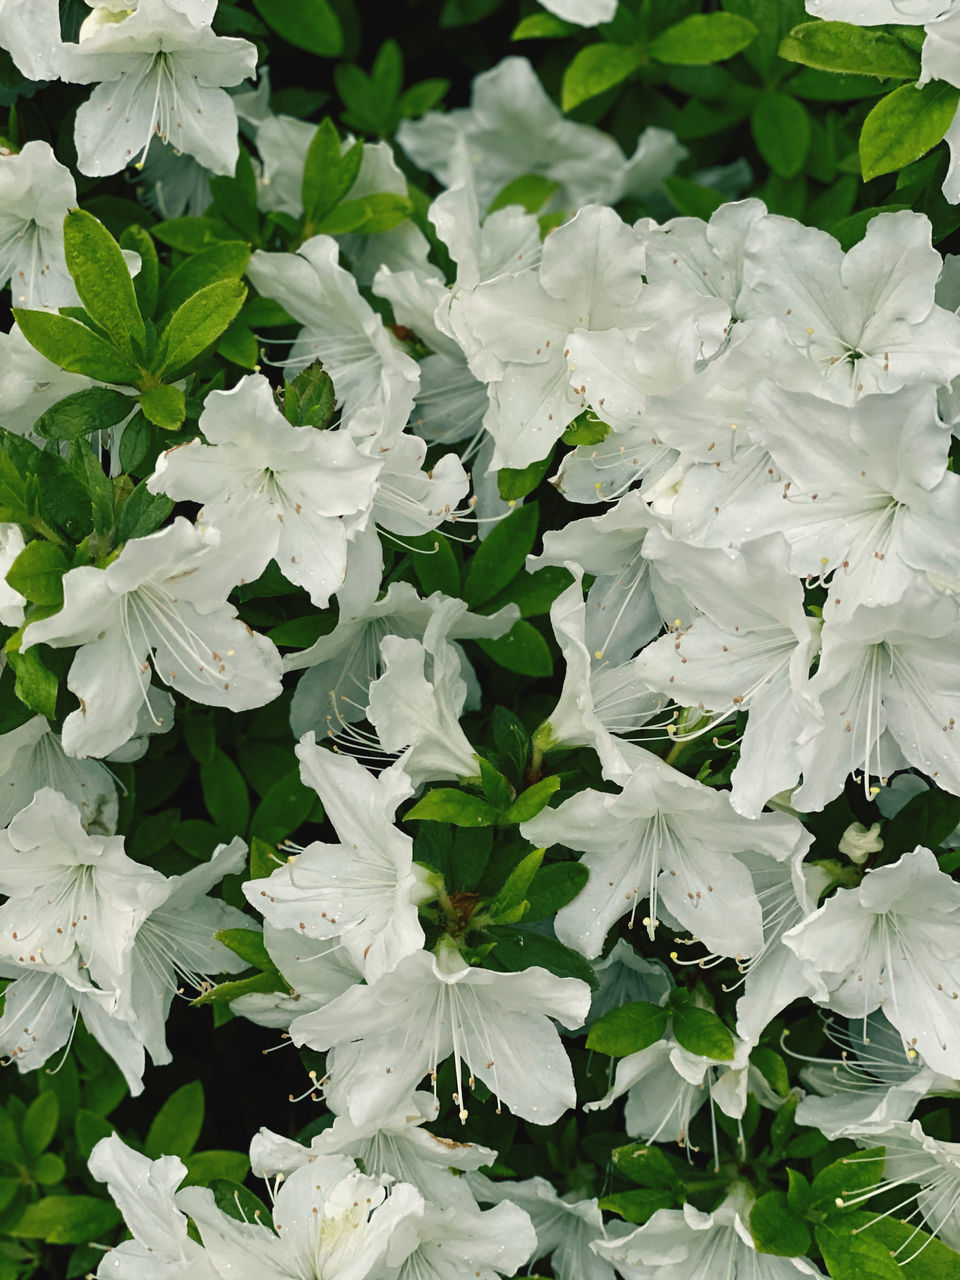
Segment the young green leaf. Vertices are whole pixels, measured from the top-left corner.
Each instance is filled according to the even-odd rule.
[[[217,931],[215,935],[218,940],[252,967],[265,971],[273,970],[274,965],[264,945],[262,933],[259,929],[230,928]]]
[[[328,116],[319,125],[307,151],[302,182],[302,198],[305,224],[314,225],[343,199],[355,182],[362,161],[363,143],[358,140],[342,155],[340,137]]]
[[[647,53],[657,61],[671,65],[703,65],[726,60],[748,46],[757,34],[757,29],[752,22],[736,14],[718,12],[705,14],[694,14],[665,29],[648,45]]]
[[[434,788],[426,793],[414,807],[404,815],[404,821],[423,820],[451,823],[457,826],[475,827],[492,825],[497,819],[497,811],[482,798],[454,788]]]
[[[11,1236],[28,1239],[40,1239],[49,1244],[78,1244],[108,1236],[121,1220],[120,1212],[112,1202],[88,1195],[52,1195],[28,1205],[14,1223],[4,1225],[4,1231]]]
[[[237,315],[246,297],[247,289],[239,280],[229,279],[216,282],[203,288],[186,300],[174,313],[160,338],[157,367],[153,371],[169,382],[179,378],[189,365],[217,340]]]
[[[865,181],[901,168],[915,161],[940,142],[955,117],[960,96],[960,89],[938,79],[921,86],[911,84],[903,85],[881,99],[872,109],[864,122],[860,137],[859,150],[862,174]]]
[[[356,234],[373,234],[389,230],[398,225],[411,214],[412,204],[407,197],[394,193],[375,193],[361,197],[343,201],[317,221],[315,232],[336,235],[351,233]]]
[[[40,539],[29,542],[13,563],[6,576],[7,583],[33,603],[60,607],[63,601],[62,576],[71,567],[62,550],[52,543]]]
[[[164,323],[185,303],[203,288],[223,280],[239,280],[246,268],[250,255],[250,244],[239,241],[225,241],[190,256],[171,272],[159,294],[156,309],[159,323]]]
[[[488,913],[492,919],[497,920],[511,913],[523,903],[527,891],[540,867],[545,850],[541,848],[530,852],[513,868],[505,882],[488,907]]]
[[[503,820],[507,823],[518,823],[529,821],[546,806],[550,798],[560,786],[560,778],[554,775],[542,779],[522,792],[503,813]]]
[[[139,403],[144,416],[157,427],[166,430],[178,430],[184,421],[186,413],[185,397],[183,391],[174,385],[165,384],[148,388],[141,392]]]
[[[577,53],[564,73],[561,98],[563,112],[569,112],[582,103],[623,82],[642,66],[649,62],[648,54],[643,48],[618,45],[602,42],[588,45]]]
[[[594,1022],[590,1029],[586,1043],[588,1049],[595,1050],[613,1057],[624,1057],[647,1048],[663,1038],[666,1030],[670,1015],[668,1010],[650,1002],[636,1001],[613,1009]]]
[[[91,319],[107,334],[115,347],[135,364],[143,359],[146,334],[132,279],[119,245],[99,220],[86,211],[75,209],[67,214],[64,221],[64,246],[67,264],[82,302]]]

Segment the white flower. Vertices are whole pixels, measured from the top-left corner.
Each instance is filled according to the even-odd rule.
[[[217,1280],[217,1273],[204,1255],[203,1248],[188,1236],[188,1219],[175,1203],[175,1191],[188,1172],[179,1157],[167,1155],[153,1161],[129,1147],[115,1133],[97,1142],[87,1161],[93,1177],[107,1184],[108,1191],[122,1213],[134,1239],[122,1242],[106,1253],[96,1273],[103,1280],[171,1280],[175,1276],[189,1276],[191,1280]]]
[[[206,555],[216,556],[217,536],[201,534],[182,517],[151,536],[130,540],[117,558],[104,570],[85,565],[64,575],[64,605],[58,614],[30,624],[24,634],[23,650],[40,641],[56,646],[81,645],[68,673],[67,687],[80,698],[80,709],[70,713],[63,726],[64,750],[75,755],[106,755],[132,737],[149,688],[150,661],[162,680],[198,702],[240,710],[263,705],[280,693],[280,657],[273,645],[238,621],[235,609],[210,592],[204,569]]]
[[[150,911],[137,930],[121,979],[118,1014],[128,1022],[157,1065],[173,1060],[165,1042],[164,1026],[173,998],[188,985],[198,994],[208,986],[205,974],[236,973],[247,967],[247,963],[217,940],[214,934],[221,929],[253,928],[251,918],[223,901],[208,897],[208,892],[228,874],[240,872],[246,861],[246,845],[237,837],[228,844],[218,844],[208,861],[184,874],[170,877],[154,888]]]
[[[313,733],[308,733],[297,746],[303,781],[316,791],[342,844],[312,843],[263,880],[247,881],[243,887],[247,900],[277,928],[298,931],[303,938],[326,939],[338,937],[369,983],[397,966],[398,961],[423,947],[424,935],[418,919],[417,904],[434,895],[428,871],[413,862],[413,841],[394,824],[395,809],[414,792],[406,773],[388,768],[377,779],[353,758],[318,747]]]
[[[919,25],[938,17],[953,5],[956,0],[806,0],[806,9],[811,15],[828,20],[868,26],[892,23]]]
[[[9,52],[15,64],[23,74],[34,81],[56,79],[59,73],[59,57],[62,46],[60,27],[59,0],[5,0],[0,7],[0,46]]]
[[[712,1214],[703,1213],[687,1202],[681,1210],[657,1210],[649,1221],[624,1238],[611,1242],[597,1242],[593,1247],[600,1256],[613,1262],[625,1280],[703,1280],[709,1276],[722,1277],[726,1280],[795,1280],[798,1273],[809,1276],[823,1276],[822,1272],[804,1258],[785,1258],[757,1252],[745,1221],[750,1207],[750,1195],[741,1184]]]
[[[196,1224],[217,1277],[257,1276],[262,1280],[288,1280],[292,1277],[320,1276],[325,1280],[360,1280],[381,1274],[383,1268],[404,1257],[404,1243],[396,1238],[400,1227],[410,1218],[423,1214],[424,1202],[418,1191],[408,1183],[394,1184],[388,1197],[384,1181],[358,1173],[351,1159],[341,1156],[321,1156],[297,1169],[279,1186],[273,1207],[274,1231],[259,1223],[239,1222],[221,1213],[209,1188],[189,1186],[177,1194],[176,1203]]]
[[[0,283],[10,285],[14,305],[30,308],[74,305],[80,302],[66,265],[63,235],[63,219],[68,210],[76,205],[76,187],[70,170],[57,161],[49,144],[42,141],[29,141],[18,154],[0,156]]]
[[[334,1052],[328,1060],[328,1092],[337,1110],[348,1110],[352,1121],[359,1125],[390,1114],[395,1104],[452,1054],[457,1082],[455,1101],[464,1120],[468,1114],[461,1062],[467,1064],[469,1079],[479,1078],[514,1114],[538,1124],[550,1124],[576,1103],[572,1071],[551,1018],[571,1028],[581,1025],[589,1008],[589,987],[578,979],[557,977],[536,966],[517,973],[500,973],[468,966],[452,946],[442,946],[437,956],[422,951],[405,958],[395,969],[370,986],[357,986],[321,1010],[296,1019],[289,1030],[294,1043]]]
[[[592,127],[568,121],[546,94],[528,59],[510,56],[473,80],[471,107],[442,113],[429,112],[418,121],[402,121],[396,139],[414,163],[434,174],[445,187],[452,187],[458,140],[464,139],[473,164],[478,200],[484,208],[509,181],[526,174],[539,174],[559,183],[559,207],[575,207],[592,202],[613,204],[629,194],[641,199],[644,192],[655,190],[686,153],[671,132],[653,127],[643,132],[630,160],[610,136]]]
[[[145,204],[166,221],[183,216],[201,216],[209,208],[212,198],[210,186],[210,171],[191,156],[175,151],[171,146],[158,140],[149,150],[143,163],[140,190]]]
[[[0,910],[0,954],[22,965],[37,964],[53,967],[72,963],[76,951],[93,979],[106,991],[119,985],[134,936],[150,908],[156,888],[163,880],[158,872],[128,858],[122,836],[95,837],[84,831],[79,810],[62,795],[45,787],[0,835],[0,891],[10,896]]]
[[[725,794],[711,790],[664,764],[657,756],[637,750],[637,766],[618,795],[585,790],[520,826],[523,836],[538,845],[559,844],[582,852],[591,877],[576,898],[556,914],[557,937],[590,958],[600,954],[608,929],[626,914],[632,922],[643,899],[650,898],[649,915],[643,919],[650,937],[654,938],[660,901],[677,920],[712,951],[750,956],[762,946],[761,909],[748,870],[735,855],[749,848],[787,859],[805,835],[799,823],[783,814],[764,814],[752,822],[734,813]]]
[[[26,807],[40,788],[48,787],[61,794],[79,809],[82,824],[88,830],[112,836],[116,830],[118,811],[117,789],[113,774],[97,760],[71,758],[64,753],[58,735],[43,716],[35,716],[18,727],[0,736],[0,828],[7,826],[17,812]]]
[[[511,1202],[502,1203],[487,1211],[481,1211],[463,1185],[454,1184],[452,1190],[458,1192],[443,1205],[427,1204],[422,1216],[408,1218],[397,1231],[398,1243],[410,1251],[401,1265],[383,1272],[383,1280],[461,1280],[466,1275],[472,1280],[496,1280],[503,1275],[514,1275],[519,1267],[531,1257],[536,1246],[536,1236],[528,1214]]]
[[[151,491],[205,504],[197,517],[198,528],[214,527],[231,554],[222,560],[224,590],[258,577],[274,557],[286,579],[308,591],[315,606],[325,608],[346,574],[348,540],[366,524],[382,462],[362,454],[348,434],[289,425],[277,406],[268,379],[258,374],[245,376],[231,391],[212,391],[207,397],[198,423],[207,443],[195,440],[162,453],[147,484]]]
[[[960,912],[960,885],[939,868],[935,856],[920,845],[894,863],[868,872],[858,889],[840,889],[814,913],[784,936],[784,941],[800,959],[817,971],[828,989],[828,999],[819,1001],[847,1017],[862,1018],[879,1007],[899,1032],[907,1050],[915,1049],[928,1067],[952,1078],[960,1077],[960,966],[955,939]]]
[[[200,22],[172,0],[142,0],[120,20],[95,24],[82,33],[79,45],[64,45],[60,62],[60,77],[72,83],[98,83],[90,99],[77,110],[75,137],[80,171],[96,177],[118,172],[130,164],[142,163],[155,137],[192,156],[214,173],[233,174],[238,152],[236,107],[222,87],[236,85],[254,74],[257,48],[246,40],[214,36],[211,26],[212,10]]]
[[[51,406],[67,396],[91,386],[93,381],[86,376],[63,371],[28,343],[15,322],[8,333],[0,333],[0,394],[4,407],[4,428],[16,434],[30,437],[36,420]]]
[[[609,21],[613,18],[617,5],[616,0],[539,0],[543,7],[565,20],[586,27],[590,27]]]
[[[253,253],[247,270],[250,280],[261,295],[278,301],[303,326],[284,366],[293,373],[320,358],[333,380],[338,405],[342,411],[342,426],[374,456],[381,445],[390,446],[407,423],[419,382],[418,366],[389,334],[381,318],[361,296],[355,278],[338,264],[339,246],[331,236],[320,235],[305,242],[295,254]]]
[[[290,987],[287,991],[243,994],[230,1002],[233,1012],[261,1026],[284,1029],[299,1015],[324,1006],[363,979],[362,969],[354,962],[338,937],[322,941],[304,939],[299,930],[276,929],[266,920],[263,929],[263,942],[270,958]]]
[[[649,960],[639,955],[626,939],[618,938],[613,947],[604,958],[595,962],[594,967],[600,986],[593,996],[587,1027],[611,1010],[634,1001],[644,1001],[663,1005],[675,983],[666,964],[658,960]]]
[[[6,576],[19,555],[24,550],[25,542],[19,525],[12,523],[0,523],[0,625],[17,628],[23,623],[26,598],[18,591],[7,583]]]

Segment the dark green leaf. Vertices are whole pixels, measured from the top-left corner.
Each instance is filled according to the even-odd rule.
[[[332,419],[336,404],[336,398],[332,380],[319,361],[315,361],[299,372],[291,382],[287,383],[284,393],[284,412],[288,421],[294,426],[310,426],[320,429],[326,428]]]
[[[886,823],[882,832],[883,843],[882,862],[894,862],[902,853],[911,851],[919,845],[936,850],[960,822],[960,798],[935,788],[929,788],[912,797],[900,811]]]
[[[672,1208],[676,1202],[673,1194],[667,1191],[650,1189],[642,1189],[616,1193],[602,1197],[599,1201],[599,1208],[616,1214],[629,1223],[644,1224],[658,1210]]]
[[[254,812],[251,822],[251,831],[268,843],[275,844],[291,835],[302,823],[306,822],[317,800],[315,793],[304,785],[300,779],[298,768],[294,768],[267,790]]]
[[[524,918],[530,921],[545,919],[573,900],[585,885],[589,876],[587,868],[581,863],[569,861],[541,867],[527,892],[528,907]]]
[[[341,140],[329,116],[319,125],[307,151],[302,183],[302,199],[305,223],[313,225],[340,202],[354,184],[362,161],[363,142],[355,142],[345,154],[341,154]]]
[[[576,952],[553,939],[532,931],[512,926],[491,925],[487,930],[489,937],[497,942],[492,956],[509,971],[521,971],[532,966],[539,966],[558,976],[576,978],[587,983],[595,991],[600,985],[592,965]]]
[[[587,1048],[615,1057],[624,1057],[647,1048],[662,1039],[665,1034],[670,1015],[668,1010],[649,1002],[638,1001],[623,1005],[608,1012],[592,1024],[586,1042]]]
[[[696,1006],[689,1005],[675,1012],[673,1023],[673,1033],[679,1044],[693,1054],[723,1061],[730,1061],[734,1056],[735,1046],[732,1034],[716,1014]]]
[[[547,457],[520,469],[503,468],[497,473],[498,491],[502,499],[512,502],[524,497],[538,486],[552,463],[554,450],[552,448]]]
[[[344,51],[343,29],[334,7],[328,0],[254,0],[254,5],[263,20],[278,34],[292,45],[322,57],[339,57]]]
[[[59,684],[56,676],[47,668],[34,646],[26,651],[7,653],[7,659],[15,674],[15,694],[27,706],[51,720],[56,719],[56,703]]]
[[[782,1098],[786,1098],[790,1090],[789,1074],[785,1060],[781,1055],[768,1047],[759,1046],[751,1051],[750,1058],[751,1065],[757,1068],[774,1091]]]
[[[481,611],[490,614],[508,604],[516,604],[523,619],[548,613],[553,601],[573,580],[572,574],[566,569],[559,566],[545,566],[533,573],[521,570],[506,587],[483,605]],[[447,594],[459,594],[458,589]]]
[[[785,93],[773,92],[761,97],[751,115],[751,129],[759,152],[776,174],[786,178],[794,177],[802,171],[808,154],[811,138],[811,124],[808,112],[799,100]]]
[[[20,1134],[26,1156],[31,1163],[48,1147],[55,1134],[59,1117],[59,1105],[57,1097],[54,1093],[41,1093],[30,1103],[20,1127]]]
[[[272,1227],[272,1218],[269,1210],[257,1196],[240,1183],[218,1177],[210,1185],[217,1207],[227,1216],[243,1223],[251,1223],[258,1222],[268,1227]]]
[[[87,1109],[80,1108],[75,1118],[75,1134],[81,1156],[86,1160],[97,1142],[114,1132],[114,1127],[107,1119]]]
[[[885,1155],[883,1147],[869,1150],[858,1151],[848,1156],[842,1157],[821,1170],[814,1179],[811,1188],[811,1205],[830,1212],[844,1207],[840,1202],[846,1197],[855,1197],[861,1192],[879,1183],[883,1178]]]
[[[147,470],[152,470],[152,462],[160,447],[160,438],[156,429],[145,417],[139,409],[124,427],[120,438],[119,453],[120,465],[125,472],[140,474]]]
[[[165,1102],[150,1125],[144,1145],[144,1152],[150,1159],[156,1159],[163,1155],[175,1155],[183,1159],[193,1151],[202,1129],[204,1116],[204,1097],[203,1086],[199,1080],[194,1080],[176,1090]]]
[[[530,623],[522,619],[517,621],[505,636],[494,640],[478,640],[478,645],[497,665],[519,674],[531,676],[548,676],[552,674],[553,664],[549,647],[540,632]]]
[[[142,360],[146,337],[144,323],[140,312],[132,279],[119,245],[99,220],[83,210],[75,209],[67,213],[64,222],[64,247],[67,264],[84,307],[92,320],[107,334],[115,347],[135,364]]]
[[[144,537],[158,529],[173,510],[174,502],[165,495],[152,493],[148,490],[146,481],[141,481],[120,508],[117,520],[116,533],[118,542],[126,542],[133,538]]]
[[[629,1180],[641,1186],[666,1189],[683,1194],[683,1184],[675,1169],[659,1147],[645,1144],[632,1144],[616,1148],[612,1153],[612,1162],[619,1173]]]
[[[200,768],[200,781],[205,805],[213,820],[224,832],[232,835],[246,830],[250,814],[249,796],[242,775],[233,760],[222,751],[218,749],[209,763]]]
[[[809,1250],[811,1243],[810,1233],[806,1223],[793,1212],[788,1203],[786,1193],[773,1191],[760,1196],[751,1207],[749,1222],[758,1253],[789,1257],[803,1256]]]
[[[709,188],[688,179],[675,175],[664,180],[664,188],[671,201],[681,214],[698,217],[705,221],[709,220],[713,213],[725,201],[722,193],[714,188]],[[577,439],[568,441],[570,443],[590,443]],[[607,424],[598,423],[601,428]]]
[[[913,84],[902,85],[877,103],[866,118],[861,132],[859,148],[862,174],[865,181],[901,168],[917,160],[941,140],[954,119],[960,97],[960,89],[939,80],[934,80],[921,87]]]
[[[71,441],[91,433],[109,428],[120,422],[132,412],[137,402],[128,395],[103,387],[91,387],[66,397],[49,408],[37,421],[33,429],[39,436]]]
[[[481,605],[508,584],[515,575],[522,569],[536,537],[539,509],[535,501],[515,510],[507,517],[494,526],[471,559],[464,586],[464,597],[472,608]]]

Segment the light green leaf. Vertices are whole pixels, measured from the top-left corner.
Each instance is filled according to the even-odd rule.
[[[847,1196],[856,1197],[858,1193],[878,1184],[883,1178],[885,1155],[883,1147],[858,1151],[850,1156],[843,1157],[822,1169],[813,1180],[809,1199],[813,1206],[832,1212],[842,1208],[837,1202]]]
[[[180,388],[167,384],[148,388],[141,393],[139,404],[144,416],[155,425],[166,430],[178,430],[183,423],[186,411],[184,393]]]
[[[280,36],[294,46],[323,57],[339,57],[344,51],[344,39],[341,24],[333,5],[327,0],[254,0],[254,5],[263,20]]]
[[[184,1159],[193,1151],[202,1129],[205,1109],[203,1086],[199,1080],[194,1080],[177,1089],[165,1102],[150,1125],[144,1145],[144,1152],[150,1159],[156,1159],[163,1155],[174,1155]]]
[[[60,606],[63,601],[62,577],[69,567],[69,562],[59,547],[43,540],[36,540],[28,543],[13,563],[6,576],[7,583],[29,600],[41,605]]]
[[[90,387],[61,399],[44,412],[36,422],[33,429],[38,436],[71,441],[92,433],[110,428],[123,420],[135,409],[136,401],[126,394],[103,387]]]
[[[903,1280],[901,1270],[889,1247],[877,1236],[864,1231],[853,1236],[852,1229],[856,1224],[845,1217],[839,1217],[817,1226],[815,1232],[817,1245],[834,1280]],[[859,1217],[868,1218],[868,1215],[849,1215]]]
[[[362,161],[363,143],[358,140],[341,156],[341,142],[336,128],[328,117],[318,126],[307,152],[302,183],[302,199],[305,223],[314,224],[340,202],[354,184]]]
[[[53,1186],[62,1181],[66,1175],[66,1166],[62,1158],[54,1153],[46,1151],[38,1157],[31,1168],[31,1173],[36,1182],[42,1186]]]
[[[661,32],[650,44],[647,51],[657,61],[671,65],[702,65],[726,60],[748,46],[757,34],[757,29],[752,22],[736,14],[719,12],[706,14],[694,14]]]
[[[218,940],[252,967],[266,972],[275,967],[264,945],[262,931],[255,928],[230,928],[217,931],[215,935]]]
[[[159,261],[155,244],[150,234],[142,227],[134,223],[125,228],[119,239],[120,248],[137,252],[141,260],[140,270],[133,279],[134,288],[140,313],[145,319],[153,316],[156,308],[159,285]]]
[[[647,1222],[654,1213],[661,1209],[670,1209],[675,1203],[675,1197],[668,1191],[652,1189],[642,1189],[616,1193],[602,1197],[599,1201],[599,1208],[616,1214],[627,1222],[641,1224]]]
[[[524,497],[538,486],[549,468],[553,458],[554,451],[552,448],[548,456],[521,469],[501,468],[497,474],[499,496],[506,501],[515,501]]]
[[[868,114],[861,131],[859,149],[862,175],[865,181],[901,168],[913,162],[941,141],[954,118],[960,98],[960,89],[941,81],[932,81],[921,87],[911,84],[901,86],[881,99]]]
[[[108,335],[115,347],[135,364],[143,359],[146,334],[132,279],[119,245],[99,220],[83,210],[75,209],[68,212],[64,220],[64,247],[67,264],[84,307],[92,320]]]
[[[779,47],[779,57],[821,70],[915,81],[920,75],[920,57],[894,36],[882,30],[875,30],[842,22],[820,20],[802,23],[790,31]]]
[[[586,1043],[588,1049],[595,1050],[613,1057],[624,1057],[649,1047],[663,1038],[669,1019],[669,1011],[650,1002],[638,1001],[623,1005],[610,1011],[594,1022],[590,1029]]]
[[[223,241],[188,257],[169,275],[158,297],[157,309],[158,321],[164,324],[175,311],[203,288],[222,280],[239,280],[246,269],[250,255],[250,245],[242,241]]]
[[[497,821],[497,811],[482,798],[453,788],[436,788],[427,792],[413,808],[404,815],[404,820],[427,820],[450,823],[457,826],[469,827],[490,826]]]
[[[564,20],[550,13],[540,12],[525,17],[514,29],[510,38],[513,41],[525,39],[556,38],[581,32],[583,28]]]
[[[76,1244],[106,1237],[121,1220],[120,1212],[112,1202],[87,1195],[59,1195],[46,1197],[26,1207],[18,1221],[4,1226],[5,1232],[17,1238],[40,1239],[50,1244]]]
[[[239,281],[231,279],[216,282],[195,293],[175,311],[160,339],[158,367],[154,371],[168,381],[176,380],[187,367],[218,339],[237,315],[246,297],[246,287]]]
[[[589,45],[579,51],[565,71],[562,85],[561,104],[564,112],[569,112],[582,103],[623,82],[642,66],[649,62],[648,52],[639,46],[633,47],[602,42]]]
[[[803,170],[811,142],[811,124],[808,112],[799,100],[785,93],[773,92],[761,96],[751,115],[751,128],[754,140],[760,153],[774,172],[783,178],[792,178]]]
[[[44,664],[34,646],[24,652],[7,651],[7,660],[15,673],[15,694],[27,706],[51,720],[56,719],[56,704],[59,685],[56,677]]]
[[[733,1060],[735,1047],[732,1034],[719,1017],[708,1010],[690,1004],[674,1012],[673,1023],[673,1034],[679,1044],[693,1054],[723,1061]]]
[[[488,911],[492,919],[497,920],[511,913],[523,903],[528,889],[541,865],[545,849],[539,848],[531,851],[513,868],[502,887],[489,905]]]
[[[487,211],[488,215],[501,209],[511,206],[519,206],[532,214],[538,214],[560,187],[559,183],[539,174],[529,174],[514,179],[503,187],[490,204]]]
[[[555,775],[541,779],[519,794],[510,806],[503,812],[503,821],[507,823],[521,823],[530,820],[546,806],[550,798],[560,786],[560,778]]]
[[[370,195],[343,201],[318,221],[314,229],[320,233],[335,235],[351,233],[356,234],[373,234],[389,230],[398,225],[408,217],[412,209],[411,201],[407,197],[394,193],[375,193]]]
[[[77,321],[54,313],[13,308],[13,315],[28,342],[59,367],[69,372],[85,374],[99,381],[127,385],[134,385],[141,375],[140,370],[105,340]]]
[[[289,992],[289,986],[277,970],[271,969],[248,978],[223,982],[209,989],[192,1001],[192,1005],[197,1006],[218,1002],[228,1002],[246,994],[261,993],[269,993],[279,991]]]

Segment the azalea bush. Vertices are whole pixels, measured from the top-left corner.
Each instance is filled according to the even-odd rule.
[[[960,672],[960,315],[960,4],[943,0],[403,0],[375,25],[351,0],[5,0],[0,7],[0,282],[8,291],[0,366],[0,1279],[481,1280],[791,1280],[959,1280],[960,1268]]]

